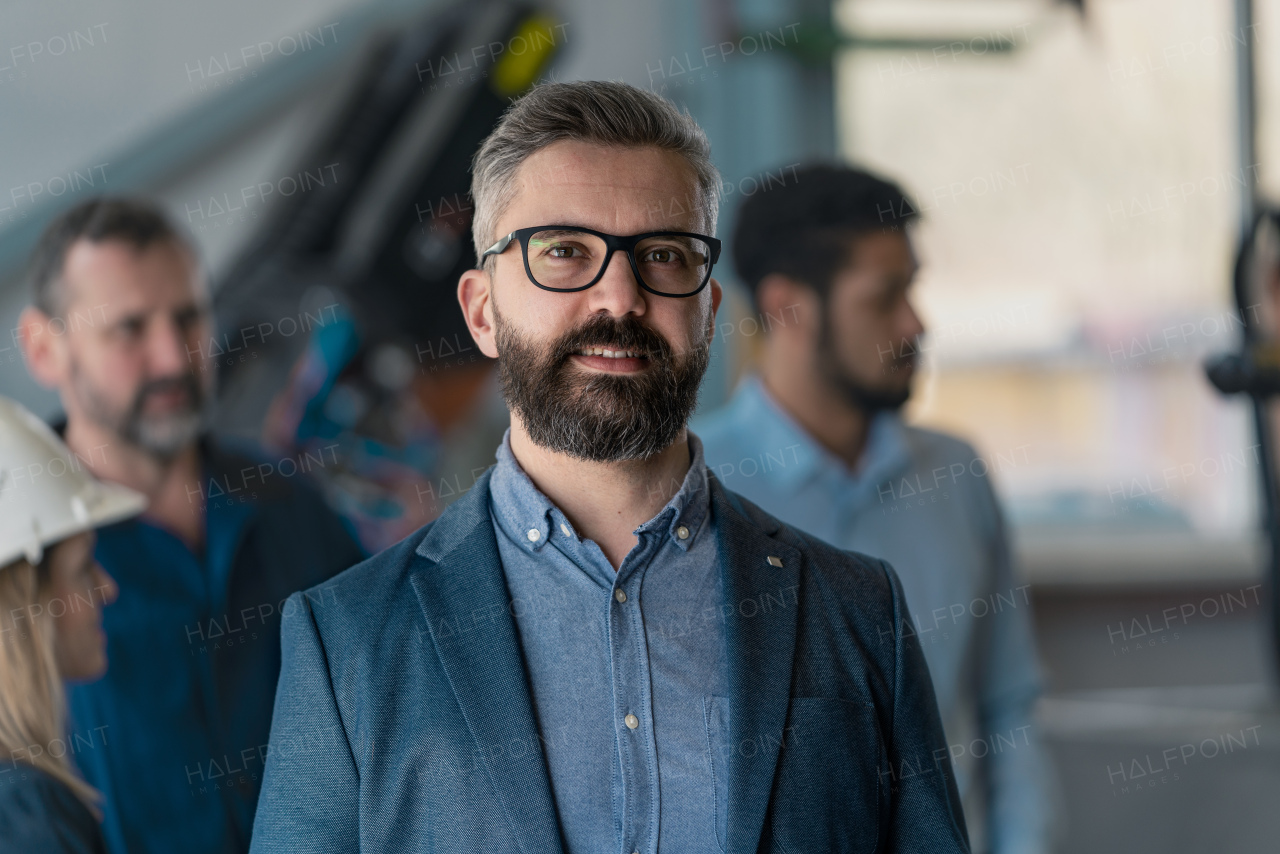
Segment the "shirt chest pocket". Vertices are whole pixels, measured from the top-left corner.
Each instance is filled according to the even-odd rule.
[[[852,854],[877,851],[882,810],[887,806],[883,786],[889,763],[872,704],[833,698],[792,697],[786,727],[781,734],[775,783],[765,827],[766,850],[797,854],[804,852],[848,852]],[[723,852],[727,835],[728,764],[735,747],[731,740],[728,701],[721,697],[708,697],[703,701],[708,734],[708,748],[715,788],[715,835]]]

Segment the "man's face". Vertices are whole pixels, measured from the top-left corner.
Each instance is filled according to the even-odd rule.
[[[909,300],[909,290],[918,266],[908,237],[902,230],[872,233],[855,238],[851,248],[851,262],[837,273],[827,297],[822,332],[817,344],[819,369],[857,407],[870,411],[900,408],[909,397],[919,349],[919,338],[925,329]]]
[[[536,444],[582,459],[609,461],[649,458],[677,440],[695,406],[698,387],[706,367],[721,287],[713,280],[696,296],[684,298],[661,297],[641,289],[623,252],[614,253],[600,282],[583,292],[549,292],[536,287],[526,275],[519,246],[513,245],[496,259],[483,316],[493,324],[491,334],[471,326],[485,354],[497,357],[506,400]],[[681,156],[660,150],[611,148],[564,140],[540,150],[520,166],[516,196],[498,222],[497,235],[535,225],[574,225],[622,236],[661,230],[707,233],[709,223],[693,201],[699,198],[694,171]]]
[[[161,459],[171,458],[194,440],[200,428],[202,410],[212,388],[203,344],[211,340],[205,293],[192,259],[183,248],[171,242],[152,243],[141,251],[123,241],[76,242],[67,254],[63,275],[66,331],[63,337],[65,371],[59,385],[70,417],[85,417],[127,442]]]

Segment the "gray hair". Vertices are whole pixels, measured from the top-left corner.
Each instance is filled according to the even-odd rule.
[[[710,146],[706,136],[691,116],[660,96],[622,82],[585,81],[539,84],[509,107],[491,134],[483,142],[472,162],[473,238],[477,260],[496,238],[497,222],[516,194],[515,176],[523,161],[538,151],[560,140],[574,140],[601,145],[633,148],[654,147],[683,155],[697,176],[699,199],[712,236],[718,217],[720,177],[710,158]]]

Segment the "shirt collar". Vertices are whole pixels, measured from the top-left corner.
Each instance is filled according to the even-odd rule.
[[[794,489],[823,476],[838,476],[856,486],[881,483],[908,469],[911,459],[906,426],[898,413],[883,410],[874,416],[869,427],[867,442],[856,469],[852,473],[844,462],[819,444],[769,393],[756,375],[743,379],[731,403],[737,423],[748,425],[763,459],[755,461],[774,483]]]
[[[531,552],[539,552],[552,538],[563,537],[577,541],[579,536],[565,515],[533,484],[511,452],[509,428],[497,452],[497,462],[490,481],[490,493],[495,519],[509,537]],[[701,442],[691,432],[688,436],[691,464],[677,491],[657,514],[634,530],[636,534],[660,532],[681,550],[687,551],[697,539],[709,514],[710,503],[707,471]]]

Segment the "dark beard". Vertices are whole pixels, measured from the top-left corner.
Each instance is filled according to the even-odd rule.
[[[532,441],[540,446],[583,460],[602,462],[649,459],[674,443],[696,406],[698,390],[709,361],[709,342],[677,357],[666,340],[631,315],[620,320],[598,314],[544,348],[529,342],[503,321],[495,306],[494,312],[499,374],[506,403],[520,416]],[[646,353],[650,367],[636,375],[588,374],[571,366],[569,358],[578,349],[592,346]]]
[[[826,381],[839,391],[850,404],[868,415],[873,415],[881,411],[895,412],[901,409],[910,398],[911,391],[910,384],[899,387],[880,388],[871,386],[856,378],[842,368],[835,345],[835,335],[830,313],[826,311],[819,346],[818,363]],[[886,373],[904,369],[916,363],[918,348],[916,341],[909,352],[897,355],[883,367]]]

